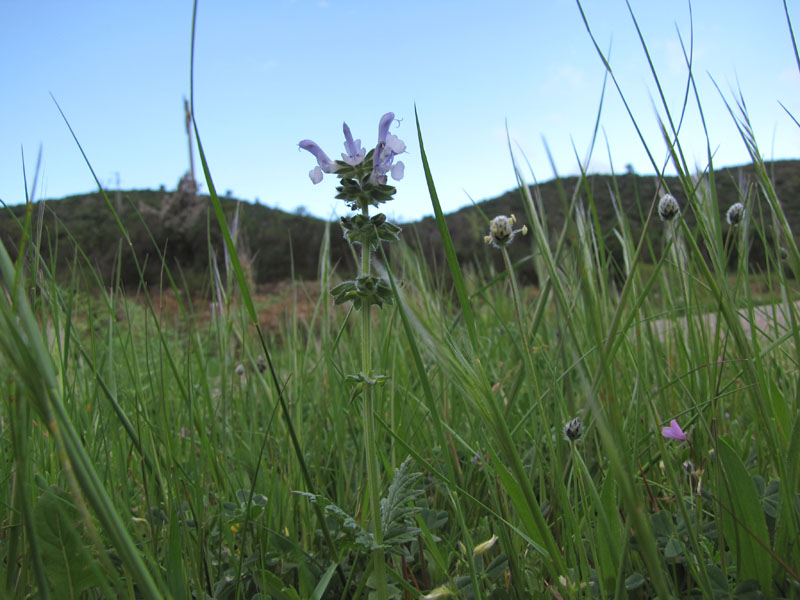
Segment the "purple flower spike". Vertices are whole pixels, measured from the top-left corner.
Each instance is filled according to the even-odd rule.
[[[664,438],[677,440],[680,441],[686,441],[687,438],[686,435],[681,428],[676,419],[672,419],[669,427],[662,427],[662,435]]]

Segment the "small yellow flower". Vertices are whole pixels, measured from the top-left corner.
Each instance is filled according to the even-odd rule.
[[[239,532],[240,526],[238,523],[235,523],[230,526],[230,529],[233,534],[234,532],[234,534]]]

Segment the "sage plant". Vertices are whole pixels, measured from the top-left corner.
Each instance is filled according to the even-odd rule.
[[[331,160],[317,144],[310,140],[302,140],[298,146],[314,155],[318,165],[308,173],[313,183],[318,184],[326,174],[335,174],[339,179],[336,198],[344,201],[356,214],[341,219],[345,237],[352,246],[360,246],[361,264],[356,278],[339,284],[330,291],[336,305],[350,302],[362,313],[361,342],[361,372],[347,377],[361,386],[362,412],[369,501],[375,548],[374,559],[374,580],[378,599],[388,598],[381,521],[378,455],[375,435],[374,400],[371,387],[386,377],[372,373],[371,354],[371,307],[393,302],[390,284],[384,278],[372,274],[371,257],[381,242],[397,240],[401,229],[388,221],[382,212],[370,216],[370,207],[377,207],[393,198],[397,188],[387,184],[389,174],[395,180],[401,180],[404,170],[403,162],[394,160],[396,156],[405,152],[405,143],[388,131],[395,120],[394,113],[388,112],[380,119],[376,146],[367,152],[361,145],[361,140],[354,140],[347,123],[343,125],[345,151],[341,160]]]

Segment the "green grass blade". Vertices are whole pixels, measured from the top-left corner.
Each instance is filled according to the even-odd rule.
[[[417,111],[415,106],[415,116],[422,163],[438,229],[440,234],[449,270],[451,274],[463,317],[466,326],[473,351],[478,352],[478,340],[477,331],[469,297],[455,250],[439,200],[424,148],[422,135]]]

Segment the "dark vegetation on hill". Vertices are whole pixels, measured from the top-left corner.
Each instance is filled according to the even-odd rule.
[[[42,210],[42,256],[60,278],[70,276],[73,264],[86,264],[75,248],[80,248],[106,285],[118,280],[130,291],[141,283],[133,253],[143,269],[147,285],[167,285],[157,248],[163,252],[180,285],[198,293],[209,291],[211,246],[220,269],[224,269],[223,240],[206,195],[189,202],[178,192],[131,190],[109,195],[130,237],[132,249],[127,245],[112,214],[100,193],[44,201],[44,208],[33,207],[33,224]],[[563,227],[565,211],[573,197],[599,223],[605,245],[616,264],[621,264],[621,251],[613,230],[618,227],[612,201],[615,197],[637,241],[652,203],[667,189],[679,200],[690,228],[696,220],[676,177],[659,178],[628,173],[619,176],[589,175],[582,181],[574,176],[545,182],[531,188],[533,196],[539,199],[550,235],[556,237]],[[240,247],[255,285],[264,285],[291,278],[310,279],[317,277],[319,254],[326,224],[322,219],[225,198],[220,201],[231,225],[238,204]],[[519,189],[449,214],[446,220],[461,264],[501,270],[501,256],[483,243],[489,219],[499,214],[515,214],[522,225],[527,221]],[[715,174],[720,220],[733,202],[745,201],[758,229],[765,232],[771,244],[769,212],[750,166],[719,169]],[[800,229],[800,161],[778,161],[766,165],[793,231]],[[402,238],[431,262],[442,267],[445,261],[434,218],[428,217],[418,222],[404,224]],[[16,257],[26,206],[11,206],[0,212],[0,237],[12,256]],[[353,258],[337,223],[331,225],[331,258],[343,273],[353,272]],[[661,254],[663,229],[656,217],[649,230],[649,239],[654,256]],[[751,237],[751,260],[755,269],[764,267],[764,247],[759,235]],[[511,246],[512,260],[520,260],[533,253],[530,238],[520,238]],[[536,283],[530,260],[519,268],[523,282]],[[649,249],[643,259],[650,262],[653,257]],[[578,234],[570,230],[567,239]]]

